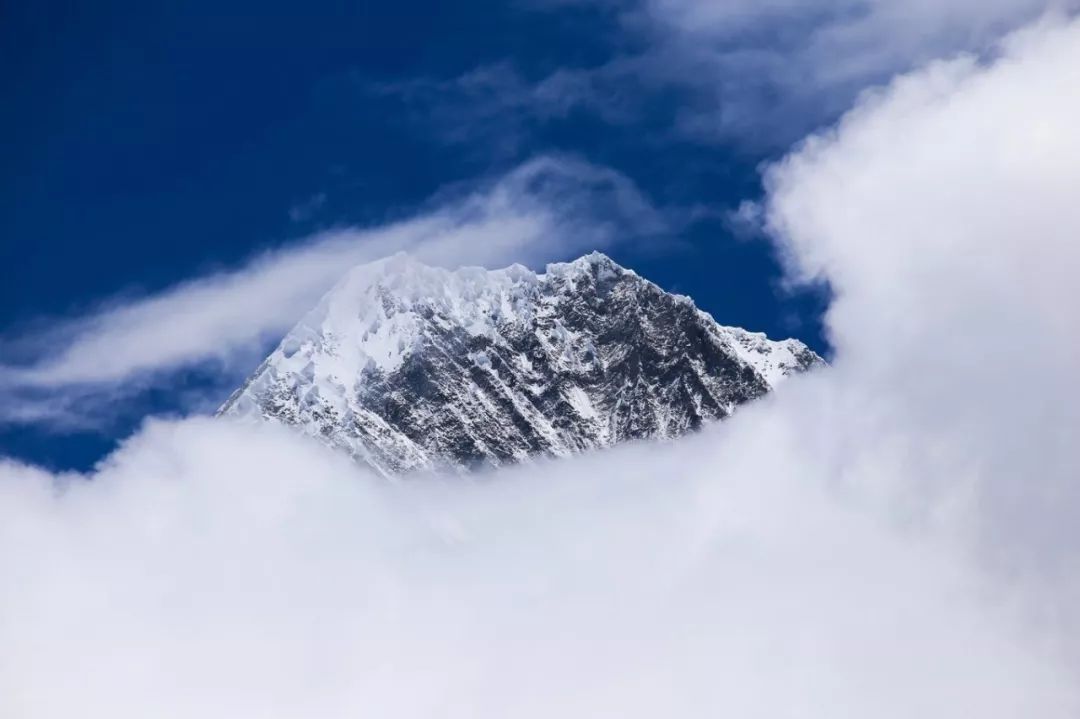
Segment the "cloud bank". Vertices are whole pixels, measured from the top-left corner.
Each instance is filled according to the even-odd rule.
[[[1012,611],[983,601],[977,580],[948,543],[906,534],[822,485],[817,475],[790,465],[804,440],[788,425],[750,416],[758,431],[703,437],[668,447],[641,446],[502,474],[478,483],[387,485],[279,428],[251,428],[201,420],[149,426],[89,481],[69,477],[59,498],[46,475],[7,466],[0,512],[0,564],[7,579],[0,606],[5,661],[0,670],[0,706],[7,716],[327,716],[431,717],[757,714],[763,716],[1070,716],[1070,676],[1018,639],[1026,630]]]
[[[1080,142],[1070,120],[1080,111],[1080,24],[1046,21],[1009,37],[1001,57],[987,68],[971,57],[932,65],[920,73],[896,80],[887,91],[869,96],[832,131],[810,139],[768,173],[768,224],[782,243],[792,272],[802,278],[827,277],[836,295],[826,320],[851,414],[894,434],[892,473],[899,492],[946,492],[962,482],[980,505],[995,558],[1012,569],[1070,578],[1057,600],[1076,601],[1080,459],[1074,439],[1080,429],[1080,336],[1080,311],[1073,287],[1080,265],[1080,211],[1069,190],[1080,178]],[[992,534],[1008,526],[1008,541],[995,541]]]
[[[1079,306],[1071,299],[1079,264],[1080,141],[1071,124],[1080,109],[1080,24],[1047,21],[1012,37],[993,64],[961,57],[900,78],[769,170],[764,214],[795,278],[826,277],[838,294],[826,320],[838,353],[831,369],[798,379],[723,425],[678,443],[636,446],[474,478],[381,483],[320,447],[276,427],[247,427],[205,419],[150,424],[90,476],[59,476],[8,463],[0,473],[0,714],[23,717],[71,716],[504,716],[1021,717],[1075,717],[1080,709],[1080,485]]]

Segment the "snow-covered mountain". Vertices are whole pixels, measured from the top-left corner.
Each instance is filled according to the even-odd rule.
[[[296,426],[387,474],[449,467],[461,469],[512,462],[533,455],[564,455],[629,439],[679,436],[709,420],[727,417],[739,405],[769,392],[789,374],[810,368],[823,361],[798,340],[771,341],[761,334],[719,325],[688,298],[668,293],[598,252],[569,263],[551,264],[539,275],[518,264],[498,271],[472,267],[452,271],[426,266],[403,253],[350,271],[294,329],[220,410],[221,414],[264,418]]]

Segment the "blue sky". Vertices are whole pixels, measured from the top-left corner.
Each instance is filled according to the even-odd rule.
[[[491,186],[536,157],[553,157],[578,169],[560,174],[580,184],[583,165],[609,174],[660,222],[648,228],[607,201],[584,202],[589,227],[610,225],[603,249],[667,289],[688,294],[723,323],[800,339],[827,353],[820,320],[828,299],[822,287],[781,288],[782,270],[768,241],[732,220],[732,211],[761,195],[760,166],[781,156],[808,131],[835,120],[860,90],[928,57],[953,50],[979,50],[1040,3],[1010,2],[977,16],[911,23],[916,43],[904,38],[904,23],[871,1],[709,5],[670,0],[634,2],[401,3],[9,3],[0,26],[4,107],[0,129],[12,141],[0,169],[0,328],[3,365],[14,369],[38,366],[70,344],[64,318],[85,330],[101,313],[166,292],[180,283],[235,270],[267,250],[304,247],[313,234],[333,229],[382,227]],[[0,425],[1,452],[55,467],[87,468],[149,414],[205,411],[225,396],[274,340],[268,330],[237,359],[172,363],[128,382],[119,374],[72,400],[67,386],[3,387],[7,402],[74,407],[76,422],[9,412]],[[532,242],[530,252],[499,254],[537,266],[591,249],[587,232],[571,241]],[[885,26],[891,43],[875,42]]]

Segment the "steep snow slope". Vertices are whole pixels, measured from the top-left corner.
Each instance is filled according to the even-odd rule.
[[[518,264],[501,270],[464,268],[454,271],[426,266],[403,254],[352,269],[294,329],[221,409],[221,414],[260,417],[295,425],[388,475],[447,466],[463,469],[520,460],[534,454],[564,455],[629,439],[679,436],[709,420],[729,416],[738,405],[767,393],[788,375],[821,363],[820,358],[798,340],[770,341],[764,335],[719,325],[685,297],[671,294],[596,252],[571,263],[551,264],[539,275]]]

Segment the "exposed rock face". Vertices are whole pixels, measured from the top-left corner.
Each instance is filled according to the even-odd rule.
[[[472,267],[453,271],[425,266],[402,254],[352,270],[288,336],[220,410],[222,414],[261,417],[294,425],[387,474],[448,467],[462,469],[513,462],[534,455],[565,455],[630,439],[679,436],[711,420],[728,417],[738,405],[766,394],[788,375],[823,363],[819,357],[798,340],[771,341],[762,335],[719,325],[686,297],[670,294],[597,252],[573,262],[549,265],[543,275],[519,265],[492,271]]]

